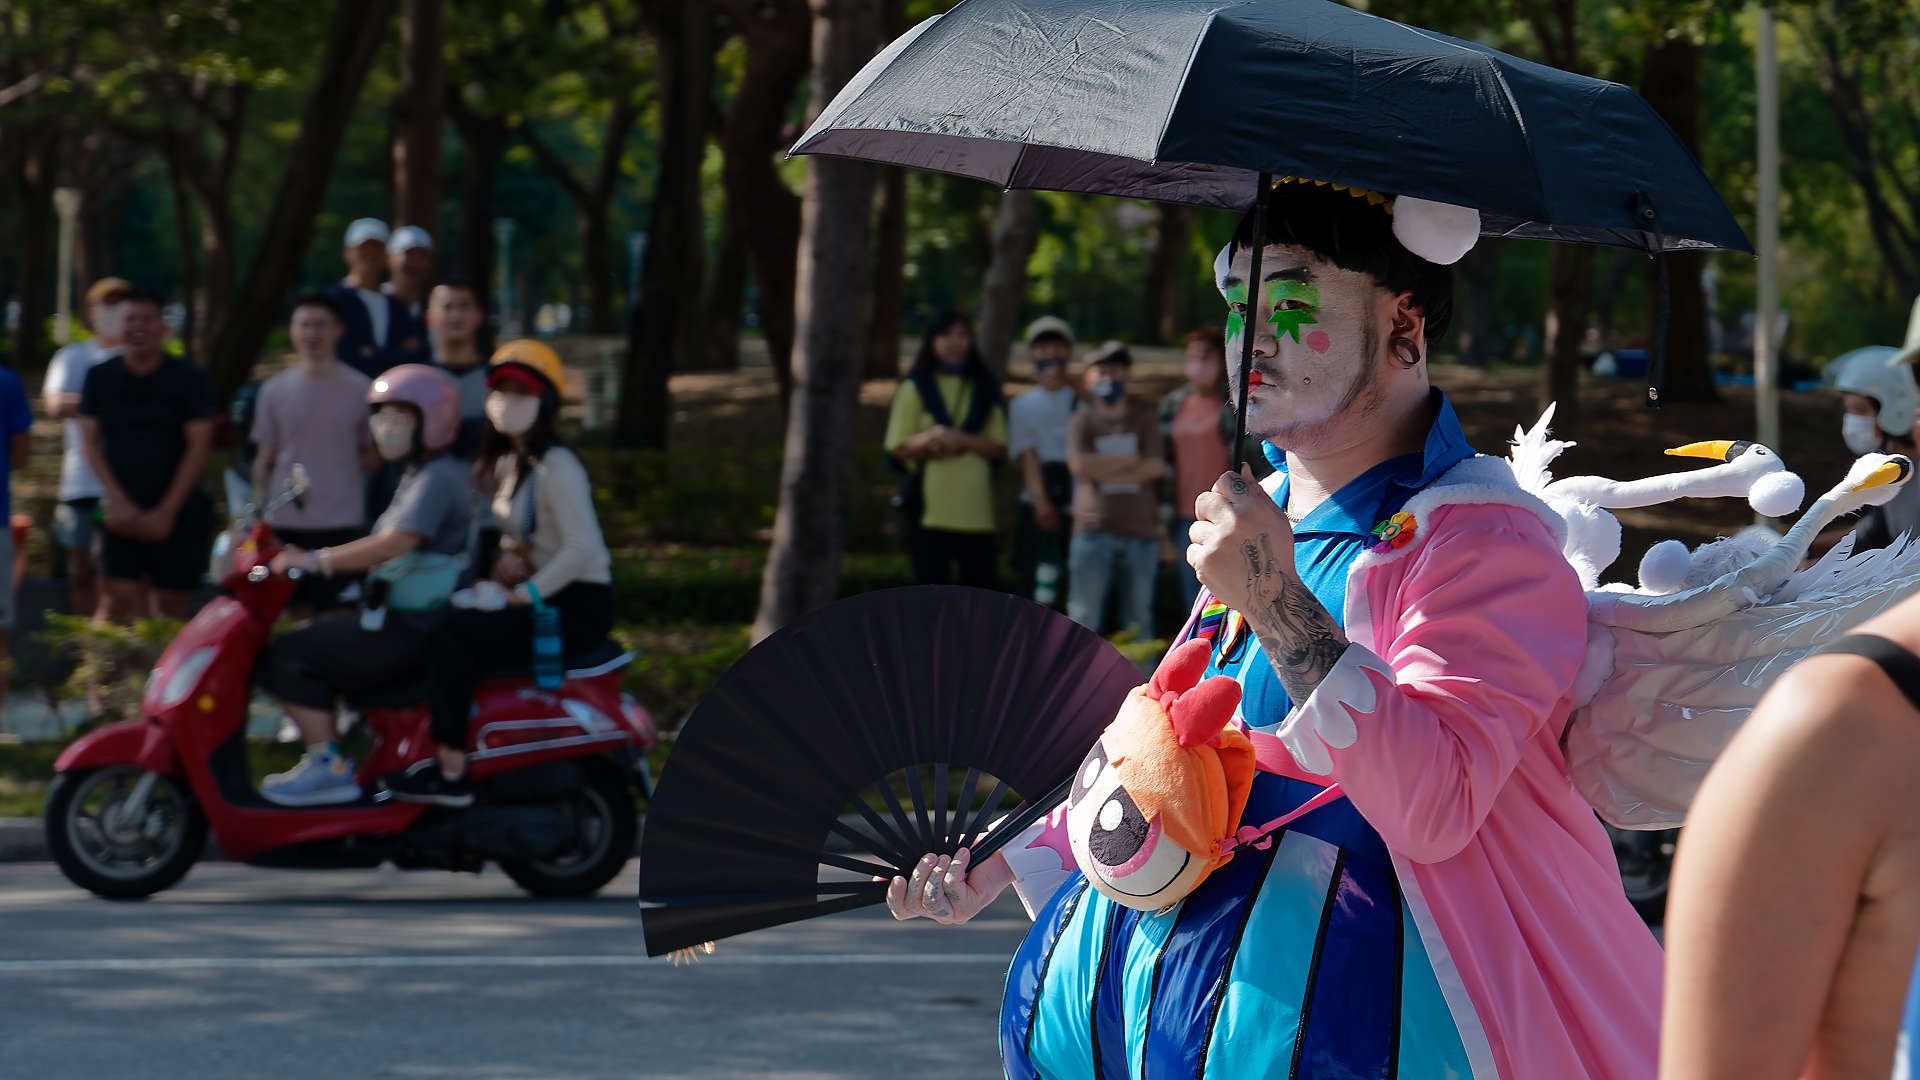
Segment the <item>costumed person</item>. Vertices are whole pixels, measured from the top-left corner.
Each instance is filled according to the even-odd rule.
[[[1587,646],[1586,595],[1562,551],[1564,524],[1539,498],[1520,489],[1507,462],[1474,454],[1445,396],[1428,384],[1427,357],[1451,318],[1450,270],[1479,233],[1474,211],[1334,186],[1282,180],[1272,195],[1265,237],[1246,220],[1215,271],[1229,310],[1228,355],[1254,334],[1251,385],[1229,381],[1277,471],[1261,491],[1248,471],[1227,474],[1197,500],[1187,556],[1205,589],[1192,633],[1208,654],[1204,671],[1240,684],[1239,716],[1258,762],[1231,838],[1208,829],[1185,841],[1119,796],[1057,810],[974,869],[965,854],[927,859],[888,887],[893,913],[959,922],[1012,882],[1036,919],[1009,972],[1000,1044],[1009,1077],[1375,1076],[1640,1079],[1655,1075],[1661,950],[1624,897],[1608,838],[1570,781],[1558,744]],[[1074,791],[1106,783],[1097,747]],[[1194,860],[1214,864],[1230,839],[1249,838],[1191,886]],[[1260,280],[1249,281],[1251,245],[1264,244]],[[1314,808],[1264,836],[1257,832],[1307,805]]]

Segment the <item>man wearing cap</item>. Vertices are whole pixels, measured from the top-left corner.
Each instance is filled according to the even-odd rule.
[[[424,359],[425,337],[402,299],[380,289],[388,260],[389,231],[385,223],[375,218],[360,218],[348,225],[342,253],[348,268],[348,276],[327,291],[343,320],[343,332],[335,350],[339,360],[371,378],[396,365]]]
[[[81,392],[88,372],[120,350],[119,304],[133,286],[124,278],[108,277],[96,281],[86,292],[86,321],[94,336],[65,346],[55,353],[43,378],[43,400],[48,416],[63,421],[63,456],[54,525],[54,542],[66,552],[70,589],[70,612],[89,615],[97,605],[94,556],[97,514],[103,486],[86,462],[81,425],[77,418]]]
[[[1076,482],[1073,497],[1073,534],[1069,549],[1069,616],[1089,629],[1102,630],[1109,587],[1118,584],[1122,622],[1140,638],[1153,636],[1153,589],[1159,563],[1160,533],[1156,485],[1166,469],[1156,408],[1127,393],[1132,356],[1118,341],[1108,341],[1089,353],[1086,379],[1093,401],[1087,409],[1076,411],[1069,424],[1067,453],[1069,468]]]
[[[435,254],[432,237],[425,228],[409,225],[394,231],[387,243],[388,280],[382,287],[382,291],[401,300],[416,323],[424,318],[426,302],[433,278]]]
[[[1081,402],[1082,392],[1067,374],[1075,341],[1070,325],[1056,316],[1042,316],[1026,332],[1027,355],[1035,369],[1037,384],[1009,403],[1009,452],[1019,466],[1021,481],[1015,530],[1015,567],[1022,589],[1040,603],[1057,607],[1064,599],[1063,583],[1074,480],[1067,466],[1067,435],[1069,419]]]

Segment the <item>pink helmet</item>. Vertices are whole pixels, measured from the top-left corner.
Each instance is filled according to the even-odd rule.
[[[429,452],[444,450],[454,442],[460,422],[460,406],[458,390],[453,380],[441,369],[422,364],[410,363],[397,366],[383,373],[372,382],[366,399],[371,407],[394,401],[411,405],[421,414],[421,441]]]

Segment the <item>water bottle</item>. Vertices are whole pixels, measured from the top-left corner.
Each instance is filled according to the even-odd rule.
[[[560,614],[557,609],[544,603],[529,583],[532,606],[533,637],[532,650],[532,669],[535,686],[544,690],[556,690],[563,684],[565,672]]]
[[[368,577],[360,617],[360,626],[364,631],[376,632],[382,629],[386,620],[388,597],[391,583],[388,579],[377,577]]]

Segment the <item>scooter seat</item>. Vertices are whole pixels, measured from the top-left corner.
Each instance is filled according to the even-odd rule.
[[[632,655],[617,642],[611,639],[603,640],[578,652],[569,653],[563,658],[568,678],[584,678],[602,674],[615,667],[624,666]],[[486,677],[492,679],[527,678],[532,675],[531,658],[527,662],[499,667],[486,672]]]

